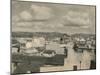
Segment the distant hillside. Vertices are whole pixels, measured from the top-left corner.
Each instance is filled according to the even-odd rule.
[[[95,38],[95,34],[89,34],[82,33],[78,34],[74,34],[70,36],[75,37],[79,36],[87,38],[87,37],[94,36]]]
[[[12,32],[12,37],[34,37],[32,36],[42,37],[40,36],[51,38],[58,37],[62,37],[63,35],[70,36],[67,34],[56,32]]]

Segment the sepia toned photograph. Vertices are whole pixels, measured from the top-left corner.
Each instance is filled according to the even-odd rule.
[[[53,72],[76,71],[91,70],[96,69],[96,6],[90,5],[67,4],[61,3],[38,2],[32,1],[26,1],[12,0],[11,3],[11,73],[12,75],[21,74],[32,74],[36,73]]]

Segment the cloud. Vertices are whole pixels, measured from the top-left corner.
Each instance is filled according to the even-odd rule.
[[[19,15],[21,19],[26,20],[31,20],[32,18],[32,16],[30,12],[28,11],[22,11]]]
[[[81,28],[85,28],[85,29],[89,28],[88,24],[87,26],[81,26]]]
[[[90,25],[90,20],[89,16],[91,16],[89,14],[85,12],[74,11],[70,11],[66,14],[68,15],[63,16],[63,18],[65,21],[66,26],[67,26],[66,21],[69,22],[68,27],[70,23],[71,26],[74,26],[74,24],[77,28],[79,25],[79,27],[84,25],[88,26],[86,25]]]
[[[13,16],[13,21],[44,21],[49,19],[53,17],[54,16],[51,8],[44,6],[34,5],[30,5],[29,10],[25,9],[20,12],[17,14],[15,15],[17,16]]]
[[[91,30],[95,30],[95,19],[95,15],[93,15],[95,12],[94,8],[87,7],[83,6],[67,5],[63,5],[57,4],[55,5],[42,3],[38,3],[32,2],[34,3],[26,2],[15,2],[17,3],[13,4],[13,8],[12,25],[14,26],[13,29],[15,28],[16,30],[21,31],[34,31],[32,32],[37,31],[52,31],[65,32],[69,32],[67,31],[72,32],[90,32],[90,29],[92,33],[93,31]]]
[[[20,17],[17,15],[13,15],[12,18],[12,22],[16,22],[20,20]]]
[[[36,5],[31,5],[31,9],[34,15],[35,19],[48,19],[52,17],[53,16],[52,9],[48,7]]]
[[[21,27],[28,28],[26,27],[31,28],[32,28],[44,26],[44,22],[17,22],[12,24],[14,25],[13,26]]]

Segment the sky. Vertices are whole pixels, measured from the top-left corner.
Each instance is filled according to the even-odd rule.
[[[62,4],[52,3],[36,2],[20,1],[12,1],[12,11],[11,9],[12,15],[12,31],[15,32],[53,32],[70,33],[90,33],[94,34],[95,32],[95,6],[90,6],[78,5]]]

